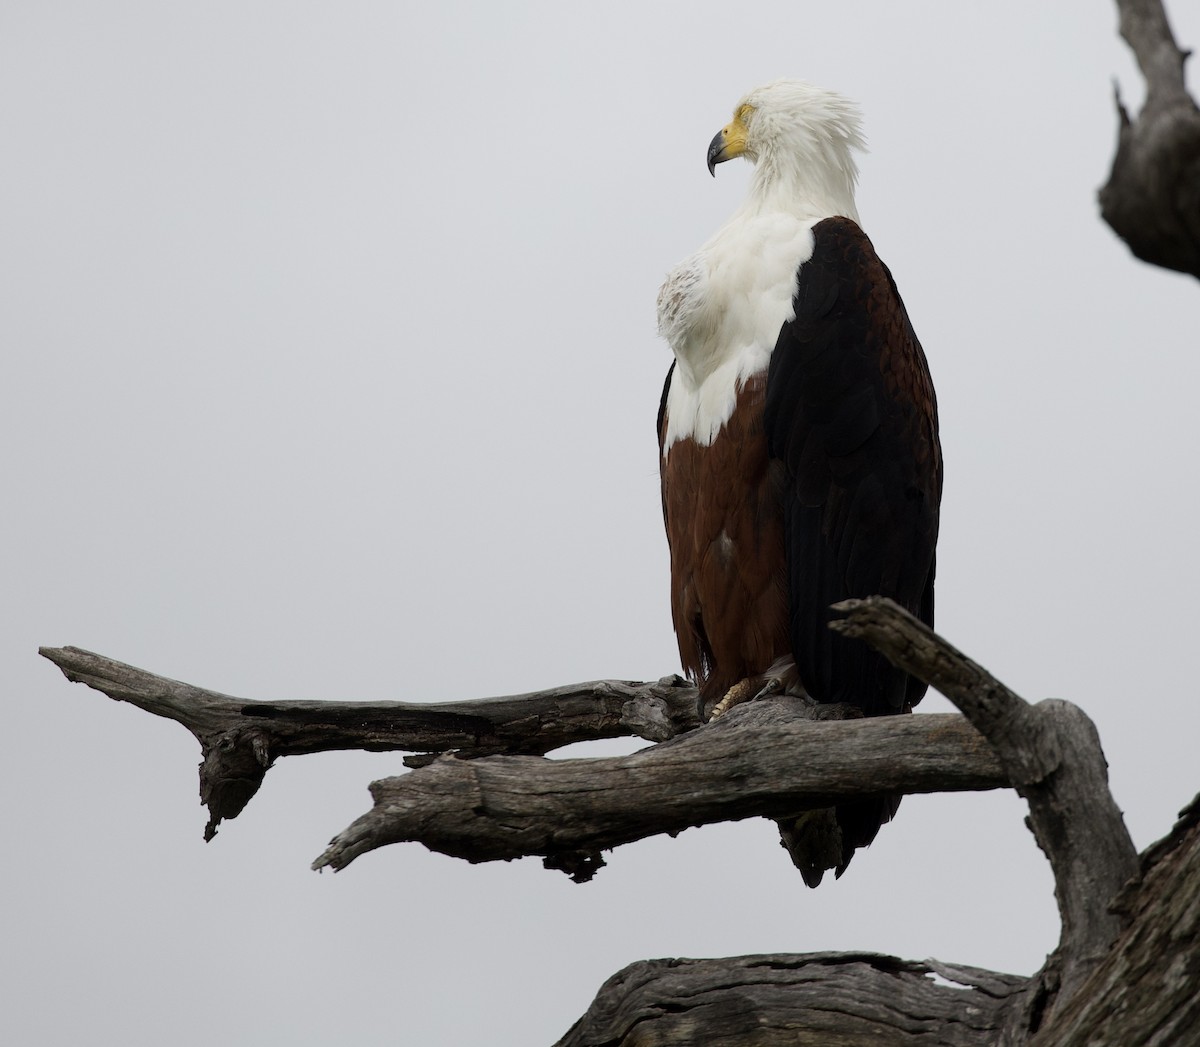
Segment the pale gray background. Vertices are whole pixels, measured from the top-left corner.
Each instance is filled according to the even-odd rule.
[[[337,877],[307,870],[328,839],[369,806],[368,781],[401,770],[400,755],[341,754],[282,761],[244,815],[204,846],[192,738],[180,728],[66,682],[35,647],[70,643],[227,693],[259,698],[464,699],[600,677],[652,678],[675,670],[652,424],[669,352],[655,337],[653,298],[665,272],[723,221],[748,184],[744,164],[705,173],[705,147],[745,90],[780,75],[800,75],[861,101],[872,151],[862,162],[862,219],[901,287],[938,384],[947,471],[937,613],[942,632],[1028,698],[1069,697],[1099,724],[1116,793],[1139,848],[1163,834],[1195,789],[1196,402],[1197,282],[1140,265],[1098,220],[1095,199],[1114,147],[1113,76],[1136,104],[1142,91],[1109,2],[556,4],[34,3],[0,4],[0,335],[3,341],[4,866],[1,1037],[16,1044],[236,1044],[549,1044],[583,1011],[604,978],[636,958],[864,948],[1032,972],[1058,939],[1051,878],[1012,794],[913,798],[841,881],[806,891],[764,821],[703,829],[618,850],[593,884],[578,887],[532,860],[474,867],[407,845],[372,854]],[[1200,46],[1200,9],[1171,7],[1181,43]]]

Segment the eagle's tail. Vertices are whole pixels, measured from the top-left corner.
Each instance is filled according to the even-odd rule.
[[[778,820],[781,842],[809,888],[815,888],[820,884],[826,871],[832,869],[838,878],[844,872],[857,848],[868,846],[874,839],[880,827],[895,815],[901,799],[900,794],[881,794],[827,808],[804,812],[793,818]]]

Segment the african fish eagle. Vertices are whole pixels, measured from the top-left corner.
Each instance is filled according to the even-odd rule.
[[[742,155],[755,164],[748,198],[706,244],[669,274],[658,296],[659,329],[674,353],[658,416],[662,499],[671,559],[671,608],[682,664],[698,688],[705,715],[766,692],[783,690],[819,703],[846,703],[867,716],[910,712],[926,688],[864,645],[829,630],[830,605],[847,598],[885,594],[931,625],[942,469],[935,397],[927,363],[891,275],[857,222],[855,151],[863,148],[858,107],[836,93],[786,78],[749,92],[708,148],[708,167]],[[781,823],[785,844],[810,887],[831,867],[840,876],[857,847],[868,845],[899,804],[899,796],[874,796]]]

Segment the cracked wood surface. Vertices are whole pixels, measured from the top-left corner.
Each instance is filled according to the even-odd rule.
[[[558,1042],[555,1047],[615,1047],[629,1045],[730,1047],[750,1044],[761,1047],[888,1045],[922,1047],[980,1047],[997,1043],[1011,999],[1023,991],[1028,979],[932,961],[914,962],[871,953],[815,953],[806,955],[756,955],[717,960],[667,959],[644,961],[628,966],[607,981],[586,1014]]]

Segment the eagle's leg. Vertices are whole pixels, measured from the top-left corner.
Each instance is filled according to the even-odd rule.
[[[758,682],[756,678],[748,678],[740,681],[732,686],[714,707],[709,715],[709,722],[716,720],[730,709],[749,700],[755,694]]]
[[[715,706],[709,716],[709,722],[716,720],[734,706],[780,692],[784,686],[782,681],[777,677],[767,677],[757,676],[744,679],[733,685]]]
[[[778,658],[761,674],[743,679],[733,685],[717,703],[708,717],[709,722],[718,718],[736,705],[781,693],[786,693],[810,701],[801,681],[793,659],[786,655]]]

